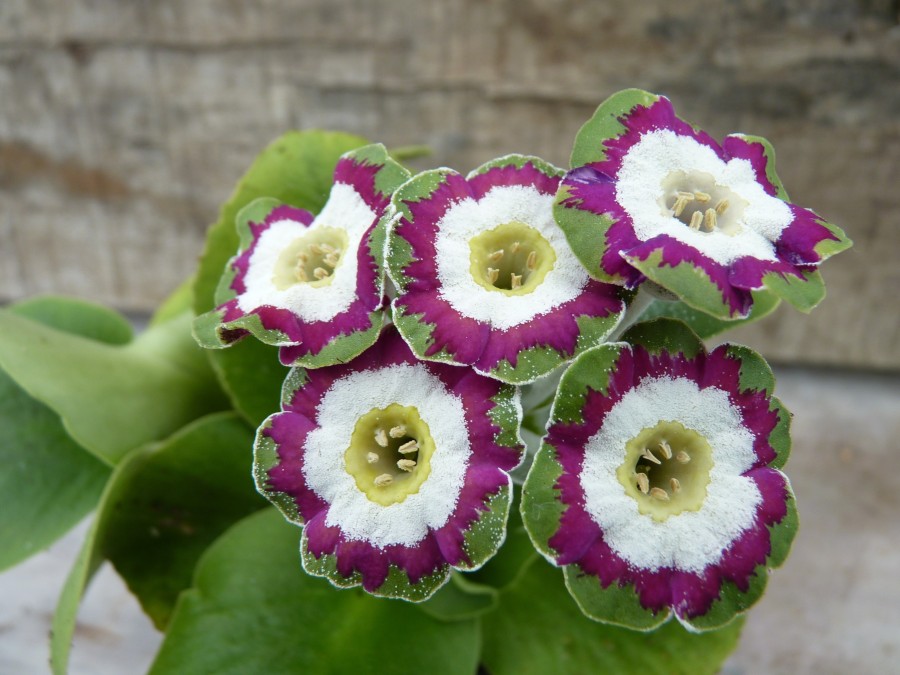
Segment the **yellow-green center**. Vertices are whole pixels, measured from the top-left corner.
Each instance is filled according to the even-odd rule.
[[[385,506],[403,501],[406,497],[417,492],[430,473],[430,461],[435,448],[428,426],[420,417],[416,408],[394,403],[385,408],[374,408],[358,419],[351,437],[350,447],[345,451],[344,456],[346,470],[355,480],[357,487],[372,501]]]
[[[470,239],[470,272],[474,280],[484,288],[510,295],[522,295],[534,291],[543,281],[546,275],[554,266],[556,258],[553,248],[537,229],[518,221],[513,221],[496,226]]]
[[[660,206],[664,215],[674,217],[688,227],[699,232],[709,233],[718,231],[728,235],[736,235],[742,228],[741,221],[747,202],[729,188],[718,184],[712,175],[706,172],[677,170],[670,173],[663,179],[662,186],[663,194],[659,201]]]
[[[617,477],[627,493],[636,500],[640,512],[658,521],[663,521],[684,511],[696,511],[700,509],[706,496],[713,462],[711,448],[703,436],[675,421],[662,421],[653,427],[644,429],[626,444],[626,457],[617,470]]]
[[[330,284],[335,270],[341,262],[343,254],[347,249],[348,239],[344,229],[321,226],[309,230],[286,246],[276,262],[272,282],[280,291],[301,282],[316,287]]]

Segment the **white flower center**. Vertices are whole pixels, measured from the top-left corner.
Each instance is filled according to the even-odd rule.
[[[662,194],[658,201],[664,215],[674,217],[695,231],[710,233],[717,231],[732,236],[740,232],[743,213],[747,205],[746,201],[727,187],[717,184],[713,176],[705,172],[676,170],[667,175],[662,183]]]

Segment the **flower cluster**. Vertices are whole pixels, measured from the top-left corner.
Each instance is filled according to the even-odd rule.
[[[733,134],[721,144],[677,118],[664,97],[633,90],[617,94],[601,105],[576,138],[569,172],[534,157],[510,154],[463,175],[447,168],[411,175],[380,145],[365,146],[340,158],[327,204],[318,215],[264,198],[251,203],[236,218],[241,247],[226,266],[212,311],[195,319],[195,334],[204,347],[224,348],[249,335],[279,348],[281,362],[292,367],[283,386],[281,409],[258,429],[255,451],[256,486],[289,520],[302,526],[301,566],[339,587],[361,586],[371,594],[420,602],[435,594],[454,570],[471,571],[483,565],[503,544],[515,486],[509,472],[526,462],[520,514],[536,548],[563,572],[570,592],[587,617],[647,631],[673,616],[692,631],[720,627],[755,602],[764,588],[767,570],[784,562],[796,525],[793,494],[781,470],[789,451],[789,414],[771,394],[775,382],[763,359],[744,347],[724,344],[709,353],[686,325],[668,320],[638,323],[637,287],[726,321],[747,316],[755,294],[772,293],[807,311],[823,297],[818,264],[851,244],[841,230],[789,201],[775,173],[771,147],[762,139]],[[521,408],[549,387],[553,403],[540,447],[526,453],[522,421],[540,417],[548,402]]]

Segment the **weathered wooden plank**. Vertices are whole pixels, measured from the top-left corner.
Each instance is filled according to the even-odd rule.
[[[824,267],[830,298],[808,318],[788,310],[736,335],[778,360],[900,368],[900,320],[895,298],[900,284],[892,253],[900,248],[900,142],[900,37],[896,4],[887,0],[716,3],[615,0],[599,3],[570,0],[448,0],[443,2],[270,0],[255,3],[165,0],[5,0],[0,5],[0,300],[46,291],[70,292],[134,311],[148,311],[191,270],[207,224],[257,150],[287,128],[322,127],[350,130],[390,144],[429,143],[436,154],[419,166],[450,165],[464,171],[507,151],[532,153],[564,166],[575,132],[605,95],[631,85],[668,94],[684,116],[719,136],[735,130],[767,136],[778,150],[780,174],[794,199],[845,227],[858,245]]]

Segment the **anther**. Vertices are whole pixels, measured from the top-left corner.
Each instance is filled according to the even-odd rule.
[[[693,200],[693,195],[688,193],[678,193],[678,196],[673,206],[673,213],[675,217],[679,217],[681,215],[688,203],[688,202]]]
[[[382,447],[388,447],[388,440],[386,432],[383,428],[379,428],[375,430],[374,438],[377,444]]]
[[[673,454],[670,445],[664,440],[659,441],[659,446],[661,453],[666,460],[671,459]]]
[[[536,251],[531,251],[528,256],[526,262],[526,268],[530,271],[534,270],[536,266],[537,256]]]
[[[511,289],[516,289],[521,287],[522,283],[522,275],[517,275],[511,272]]]
[[[406,472],[411,472],[416,466],[416,462],[412,460],[406,459],[399,459],[397,463],[398,468]]]
[[[645,449],[641,456],[645,459],[656,464],[661,464],[661,461],[652,454],[649,449]]]
[[[489,255],[489,260],[492,262],[497,262],[502,259],[504,255],[504,249],[500,249],[495,251]]]
[[[520,248],[520,242],[517,241],[512,244],[511,248],[511,252],[514,254],[518,252]]]
[[[389,434],[392,438],[401,438],[406,435],[407,431],[406,426],[401,424],[395,426],[390,429]]]
[[[320,255],[324,252],[322,247],[318,244],[311,244],[308,248],[310,252],[314,253],[312,254]]]
[[[649,495],[657,500],[666,502],[670,500],[669,494],[664,490],[658,487],[650,488]]]
[[[709,194],[701,191],[696,191],[693,193],[697,201],[704,203],[710,201],[711,197]]]
[[[677,478],[672,477],[670,480],[670,485],[673,492],[673,493],[677,493],[680,491],[681,487],[680,483]]]
[[[683,451],[679,451],[675,456],[675,460],[680,463],[683,464],[689,463],[691,460],[691,458],[687,452]]]
[[[716,204],[715,208],[716,212],[720,215],[724,213],[728,209],[729,205],[729,201],[726,199],[722,199]]]
[[[321,267],[316,267],[313,272],[314,277],[319,280],[323,279],[329,276],[329,272]]]
[[[308,279],[307,275],[303,267],[299,266],[295,268],[294,274],[297,281],[306,282]]]
[[[398,452],[402,454],[408,454],[416,452],[420,449],[416,440],[412,440],[405,443],[398,448]]]
[[[637,473],[636,478],[638,487],[642,493],[647,494],[649,491],[649,481],[648,476],[644,473]]]
[[[327,254],[332,254],[338,252],[336,251],[338,250],[326,243],[323,243],[319,245],[323,252]]]
[[[678,198],[682,198],[687,201],[692,201],[695,197],[693,192],[677,191],[676,194]]]
[[[704,228],[707,232],[711,232],[715,230],[717,225],[717,213],[715,209],[710,208],[706,210],[705,215],[705,228]]]
[[[380,475],[375,478],[373,482],[376,487],[384,487],[391,484],[393,482],[393,478],[391,474],[384,473]]]
[[[308,259],[309,259],[307,254],[300,252],[297,257],[298,263],[305,265],[308,261]]]
[[[339,261],[339,258],[337,253],[332,252],[324,257],[324,262],[332,268],[336,267]]]
[[[493,284],[496,282],[499,276],[499,269],[489,267],[487,270],[487,276],[490,283]]]
[[[368,452],[367,455],[367,461],[369,464],[373,464],[379,461],[380,458],[378,454],[374,452]]]
[[[703,215],[700,211],[696,211],[692,214],[690,224],[690,228],[694,230],[699,230],[701,225],[703,221]]]

